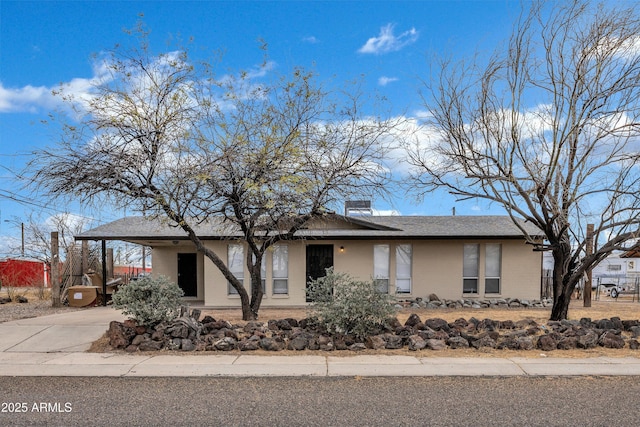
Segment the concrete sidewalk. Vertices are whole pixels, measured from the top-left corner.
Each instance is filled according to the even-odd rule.
[[[124,320],[125,316],[110,307],[98,307],[90,309],[29,319],[0,323],[0,376],[115,376],[138,377],[167,376],[312,376],[316,377],[359,376],[612,376],[628,375],[640,376],[640,358],[573,358],[551,357],[536,359],[519,357],[505,358],[451,358],[437,357],[435,352],[417,352],[416,356],[378,355],[358,355],[339,357],[328,355],[260,356],[248,354],[188,353],[166,355],[107,353],[86,353],[92,343],[103,335],[111,320]]]

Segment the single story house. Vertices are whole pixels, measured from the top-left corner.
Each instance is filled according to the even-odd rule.
[[[296,233],[294,240],[279,243],[268,250],[262,263],[264,298],[261,307],[302,306],[306,304],[306,279],[323,276],[326,268],[330,267],[362,280],[374,279],[381,291],[397,294],[401,298],[427,297],[431,293],[447,299],[472,298],[507,298],[536,299],[540,297],[542,255],[526,243],[522,232],[508,216],[349,216],[330,214],[311,222]],[[119,240],[152,247],[152,275],[164,275],[174,280],[184,290],[186,299],[200,302],[209,307],[240,307],[239,297],[215,265],[199,252],[181,229],[141,217],[127,217],[76,235],[77,240]],[[196,226],[196,231],[206,245],[225,261],[235,275],[249,288],[250,279],[245,263],[246,246],[239,231],[222,222],[213,221]],[[540,235],[539,230],[530,224],[522,222],[531,235]]]

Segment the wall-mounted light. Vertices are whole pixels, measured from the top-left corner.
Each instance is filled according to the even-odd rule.
[[[343,253],[345,249],[344,246],[340,246],[340,252]]]
[[[175,240],[173,240],[172,243],[174,245],[178,245],[179,241]]]

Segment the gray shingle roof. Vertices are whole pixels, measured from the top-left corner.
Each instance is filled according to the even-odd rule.
[[[524,238],[523,233],[508,216],[377,216],[352,218],[335,215],[338,220],[353,222],[354,228],[336,228],[306,229],[297,231],[296,236],[303,238],[328,239],[428,239],[494,238],[505,239]],[[158,220],[152,220],[142,217],[127,217],[100,226],[77,235],[75,240],[111,240],[134,241],[182,240],[187,239],[186,233],[181,229]],[[215,240],[241,237],[241,233],[232,226],[219,220],[215,220],[193,227],[202,240]],[[540,229],[519,219],[520,224],[532,235],[541,235]]]

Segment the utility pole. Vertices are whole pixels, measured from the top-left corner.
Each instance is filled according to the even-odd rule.
[[[60,277],[59,276],[60,271],[59,266],[59,240],[58,232],[51,232],[51,268],[52,290],[52,307],[61,307]]]
[[[583,307],[591,307],[592,276],[592,268],[587,269],[587,279],[584,284],[583,297]],[[593,254],[593,244],[594,224],[587,224],[586,247],[586,253],[587,257]]]

